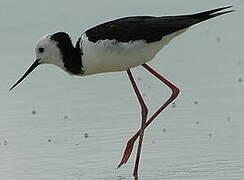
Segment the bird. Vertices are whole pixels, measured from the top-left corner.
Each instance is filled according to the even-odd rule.
[[[199,23],[227,13],[235,11],[228,9],[234,6],[224,6],[226,7],[217,8],[192,14],[188,14],[171,16],[134,16],[124,17],[103,23],[93,27],[80,34],[74,46],[69,35],[65,32],[57,32],[45,35],[39,39],[35,48],[36,58],[34,62],[20,78],[17,82],[12,85],[9,90],[13,89],[22,81],[37,67],[42,64],[52,64],[57,66],[69,74],[79,76],[85,76],[94,74],[121,71],[126,72],[133,89],[139,102],[141,110],[141,122],[140,129],[128,140],[121,160],[118,166],[118,168],[125,164],[130,157],[135,142],[139,138],[133,174],[135,178],[138,178],[138,172],[144,134],[144,131],[163,110],[176,99],[180,92],[179,88],[160,74],[150,66],[148,64],[164,46],[177,36],[185,32],[192,26]],[[144,100],[133,75],[130,69],[140,66],[162,82],[164,84],[171,89],[172,94],[150,118],[148,118],[148,108]]]

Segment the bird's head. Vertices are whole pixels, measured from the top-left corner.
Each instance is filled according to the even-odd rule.
[[[84,72],[82,71],[81,58],[81,52],[79,44],[79,39],[77,43],[76,42],[76,47],[74,47],[70,38],[68,34],[64,32],[58,32],[51,35],[46,35],[40,38],[38,42],[37,43],[35,50],[36,55],[36,59],[34,62],[18,81],[9,89],[11,90],[16,86],[29,74],[39,65],[42,64],[52,64],[57,66],[61,68],[70,74],[75,75],[80,75]]]
[[[40,39],[37,43],[37,44],[35,48],[36,57],[36,61],[38,61],[38,64],[52,64],[56,65],[60,67],[63,67],[62,55],[60,49],[58,45],[58,42],[52,39],[52,36],[54,35],[46,35],[41,38]]]

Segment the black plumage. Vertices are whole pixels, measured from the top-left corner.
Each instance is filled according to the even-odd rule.
[[[223,12],[217,12],[231,7],[233,6],[228,6],[226,7],[220,8],[199,13],[187,15],[171,16],[156,17],[150,16],[139,16],[127,17],[107,22],[90,29],[85,32],[88,37],[89,41],[96,42],[99,40],[103,40],[107,39],[112,40],[116,40],[119,42],[126,42],[138,40],[144,40],[148,43],[157,41],[161,40],[164,36],[175,32],[191,26],[198,23],[212,18],[226,13],[232,12],[232,10]]]
[[[68,34],[64,32],[58,32],[54,34],[49,38],[57,42],[57,46],[59,47],[62,54],[63,58],[64,67],[70,72],[76,75],[82,74],[83,72],[82,68],[81,53],[80,44],[79,46],[80,39],[77,41],[76,46],[77,47],[74,47],[70,38]]]

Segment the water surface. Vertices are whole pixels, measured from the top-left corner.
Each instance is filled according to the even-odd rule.
[[[8,89],[34,60],[34,46],[39,37],[47,33],[52,33],[60,30],[69,32],[74,42],[87,28],[99,23],[119,17],[131,15],[168,15],[190,13],[226,5],[229,5],[230,1],[199,1],[187,0],[180,2],[175,0],[155,1],[138,0],[132,1],[114,1],[110,0],[98,1],[93,0],[87,1],[36,1],[24,0],[20,2],[14,1],[4,1],[0,2],[1,40],[1,47],[0,75],[1,79],[0,92],[0,179],[11,180],[80,180],[109,179],[117,180],[132,179],[131,174],[134,162],[135,152],[125,167],[116,170],[127,140],[140,125],[140,110],[132,89],[124,72],[103,74],[84,77],[71,77],[58,68],[48,65],[39,66],[22,84],[9,93]],[[190,179],[207,180],[236,180],[244,178],[244,115],[243,106],[244,74],[243,41],[244,24],[242,22],[244,2],[240,0],[232,1],[236,13],[223,16],[195,26],[166,46],[150,64],[157,70],[181,88],[181,93],[176,102],[164,111],[150,128],[146,130],[140,170],[140,179],[145,180],[167,179],[172,180]],[[158,81],[140,68],[135,68],[133,71],[143,92],[151,113],[170,95],[170,91]]]

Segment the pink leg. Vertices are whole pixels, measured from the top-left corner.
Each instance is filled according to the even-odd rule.
[[[136,160],[133,175],[136,177],[134,178],[138,178],[138,172],[140,157],[142,146],[143,139],[145,126],[146,121],[148,112],[148,110],[145,103],[137,86],[132,74],[130,70],[127,70],[127,73],[131,83],[135,92],[139,102],[141,106],[141,114],[142,116],[141,127],[139,131],[139,137],[140,135],[138,146]]]
[[[141,65],[148,71],[152,74],[169,87],[172,91],[172,93],[168,100],[154,113],[146,123],[144,127],[145,129],[161,112],[162,111],[174,100],[175,100],[178,95],[180,91],[176,86],[163,77],[158,73],[146,64]],[[133,147],[134,144],[136,140],[140,134],[140,129],[127,143],[122,159],[118,167],[120,167],[127,162],[131,154]]]

